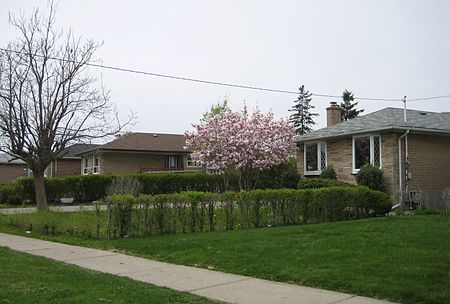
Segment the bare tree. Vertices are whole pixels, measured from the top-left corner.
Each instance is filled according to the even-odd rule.
[[[36,200],[38,209],[48,209],[44,181],[44,173],[47,167],[65,147],[76,142],[90,142],[96,139],[114,135],[121,131],[134,118],[130,116],[126,122],[120,122],[114,105],[110,102],[109,94],[97,80],[89,74],[89,64],[101,44],[91,40],[83,41],[75,37],[72,31],[64,32],[55,28],[55,18],[56,6],[51,0],[48,15],[41,14],[37,8],[29,18],[22,16],[17,18],[10,14],[10,24],[19,31],[19,37],[9,43],[7,48],[0,51],[0,151],[25,161],[33,172]]]

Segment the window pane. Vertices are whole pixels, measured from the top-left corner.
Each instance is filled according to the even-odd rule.
[[[373,148],[374,154],[373,165],[376,167],[380,167],[380,138],[379,136],[375,136],[374,138],[373,136],[373,143],[374,147]]]
[[[355,147],[354,146],[355,160],[355,169],[359,169],[365,164],[369,164],[370,162],[370,137],[360,137],[354,139],[354,143]]]
[[[317,144],[306,144],[305,147],[305,151],[306,157],[305,159],[306,171],[317,171],[318,169],[318,158],[317,160],[318,153],[317,148]]]
[[[321,170],[325,170],[326,168],[326,144],[327,143],[324,142],[320,143],[320,168]]]
[[[176,169],[177,167],[177,159],[178,157],[174,155],[169,155],[168,158],[168,168],[171,169]]]

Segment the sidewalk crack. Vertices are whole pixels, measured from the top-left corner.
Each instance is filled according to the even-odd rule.
[[[188,290],[186,291],[189,292],[197,291],[199,290],[211,288],[215,287],[222,286],[230,284],[232,284],[252,279],[252,278],[248,277],[250,278],[245,278],[234,281],[227,282],[213,285],[208,286],[194,289]]]

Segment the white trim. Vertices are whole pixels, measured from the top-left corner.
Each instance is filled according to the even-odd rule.
[[[374,147],[374,137],[378,137],[379,139],[379,162],[380,160],[379,168],[382,168],[382,141],[381,136],[380,134],[366,133],[367,134],[354,135],[352,138],[352,172],[353,174],[357,174],[360,170],[360,169],[355,168],[355,138],[369,137],[369,164],[374,165],[375,152]]]
[[[322,171],[321,169],[322,165],[321,160],[321,144],[324,144],[325,150],[325,168],[327,165],[327,145],[326,141],[313,141],[311,142],[305,142],[304,145],[304,157],[303,161],[304,169],[304,174],[305,176],[310,175],[320,175]],[[314,143],[317,147],[317,169],[319,170],[311,171],[307,171],[306,152],[306,145],[310,145]]]
[[[81,175],[88,175],[89,173],[89,166],[88,157],[82,157],[81,162],[82,160]],[[86,161],[88,162],[86,167]]]
[[[92,173],[95,174],[100,174],[100,160],[99,156],[94,154],[92,160]],[[95,165],[95,160],[97,159],[98,161],[98,165]]]

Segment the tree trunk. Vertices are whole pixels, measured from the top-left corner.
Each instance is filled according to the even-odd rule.
[[[37,206],[38,210],[47,210],[49,209],[46,195],[44,179],[44,172],[38,172],[34,171],[33,173],[34,181],[35,191]]]

